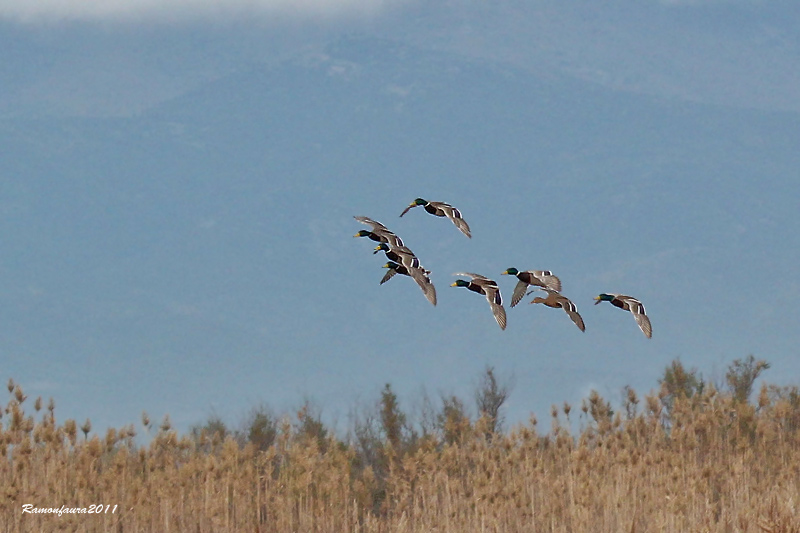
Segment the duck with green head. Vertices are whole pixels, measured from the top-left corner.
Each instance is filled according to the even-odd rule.
[[[389,260],[400,264],[408,268],[421,268],[419,260],[413,252],[408,248],[404,246],[396,247],[386,243],[382,243],[375,247],[373,254],[383,251]]]
[[[396,246],[401,247],[404,245],[403,241],[397,235],[392,232],[384,225],[374,220],[364,216],[353,216],[356,220],[364,224],[372,227],[372,231],[365,230],[361,230],[352,237],[367,237],[375,242],[386,243]]]
[[[420,287],[427,299],[435,306],[437,302],[436,290],[429,277],[430,271],[420,268],[407,267],[392,261],[386,263],[383,267],[388,269],[386,273],[380,282],[381,285],[386,282],[397,274],[399,274],[411,277]]]
[[[516,306],[526,294],[528,286],[532,286],[544,288],[560,292],[561,290],[561,283],[559,278],[550,271],[541,271],[537,270],[521,271],[512,267],[501,273],[504,275],[515,275],[519,280],[512,295],[511,303],[511,307]]]
[[[470,281],[459,279],[450,285],[456,287],[464,287],[474,292],[485,295],[494,316],[501,329],[505,331],[507,322],[505,309],[502,304],[502,299],[499,287],[495,281],[479,274],[464,272],[452,274],[456,276],[468,276],[472,278]]]
[[[645,308],[639,300],[630,296],[618,294],[610,294],[602,293],[595,297],[595,306],[603,301],[608,301],[613,305],[624,310],[631,312],[641,330],[647,338],[652,338],[652,328],[650,320],[646,313]]]
[[[442,217],[446,217],[450,219],[458,229],[468,237],[471,238],[471,232],[469,226],[463,218],[461,212],[456,208],[451,205],[444,202],[432,201],[428,201],[422,198],[417,198],[407,206],[400,216],[401,217],[407,213],[411,209],[418,206],[423,206],[427,212],[435,216]]]

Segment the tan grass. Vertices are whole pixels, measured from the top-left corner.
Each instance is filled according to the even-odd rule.
[[[659,396],[646,396],[638,414],[636,392],[628,391],[629,412],[611,414],[608,404],[596,395],[587,398],[575,423],[582,427],[574,436],[565,428],[572,407],[554,408],[551,431],[540,433],[535,420],[489,438],[482,419],[461,429],[458,440],[428,435],[405,450],[395,450],[390,442],[383,443],[385,466],[379,472],[364,463],[355,445],[331,437],[321,440],[307,436],[285,420],[273,445],[262,451],[229,439],[181,437],[165,419],[149,445],[136,446],[133,427],[107,430],[104,436],[92,435],[89,421],[80,426],[72,419],[57,424],[52,399],[44,412],[39,398],[33,416],[24,412],[25,396],[19,385],[9,382],[9,396],[0,425],[0,531],[112,531],[390,532],[418,531],[457,532],[800,532],[800,401],[778,389],[764,387],[755,406],[710,389],[690,398],[675,398],[667,419]],[[25,502],[38,507],[88,507],[92,504],[117,506],[116,513],[53,516],[21,513]]]

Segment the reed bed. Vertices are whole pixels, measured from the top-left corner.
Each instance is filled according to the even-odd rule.
[[[36,531],[199,532],[230,531],[271,532],[647,532],[800,532],[800,396],[795,389],[763,386],[754,405],[709,387],[689,397],[654,393],[640,401],[633,390],[617,412],[595,393],[577,409],[555,406],[546,431],[533,419],[506,432],[492,432],[485,417],[461,425],[457,434],[430,433],[410,439],[379,439],[371,460],[352,438],[338,438],[325,431],[313,435],[303,430],[296,417],[282,419],[273,441],[264,447],[214,433],[180,435],[165,422],[147,445],[136,445],[134,426],[108,430],[105,435],[91,434],[91,424],[56,420],[53,400],[45,408],[40,398],[31,407],[20,386],[9,382],[10,397],[0,422],[0,530],[8,532]],[[37,508],[88,508],[91,504],[116,507],[114,512],[63,515],[22,513],[24,503]]]

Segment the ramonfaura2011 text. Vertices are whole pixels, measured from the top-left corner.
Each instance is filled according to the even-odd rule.
[[[22,510],[23,514],[27,513],[32,514],[54,514],[60,517],[64,514],[114,514],[118,508],[118,505],[113,505],[93,504],[88,507],[68,507],[63,504],[60,508],[44,507],[34,507],[33,504],[22,504]]]

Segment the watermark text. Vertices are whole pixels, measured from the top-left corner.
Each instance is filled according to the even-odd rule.
[[[60,507],[36,507],[32,504],[22,504],[22,514],[53,514],[60,517],[64,514],[113,514],[118,510],[118,505],[93,504],[88,507],[70,507],[63,505]]]

